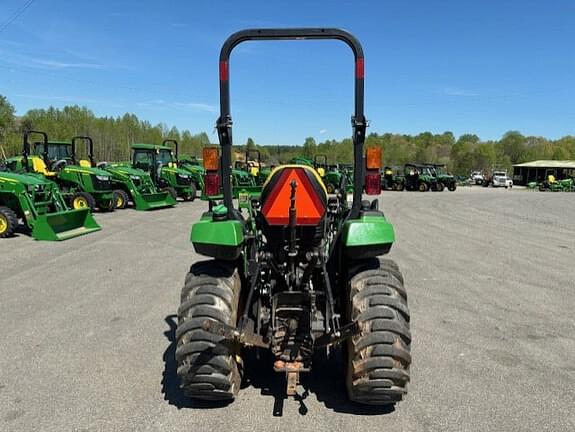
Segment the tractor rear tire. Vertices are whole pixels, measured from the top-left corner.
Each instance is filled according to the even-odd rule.
[[[194,264],[186,277],[185,284],[181,294],[181,304],[178,311],[178,324],[176,332],[177,345],[176,350],[177,374],[181,383],[181,387],[186,395],[193,398],[215,401],[232,400],[237,396],[241,383],[241,358],[238,350],[221,336],[203,330],[202,325],[205,320],[211,320],[235,327],[238,314],[238,305],[241,286],[240,276],[235,265],[226,261],[210,260]]]
[[[457,189],[457,185],[455,182],[448,185],[448,190],[451,191],[455,191]]]
[[[169,186],[162,189],[163,192],[168,192],[176,201],[178,196],[177,193],[177,192],[173,187],[169,187]]]
[[[442,182],[438,182],[435,188],[435,191],[439,192],[443,192],[445,188],[444,184]]]
[[[114,190],[115,198],[115,204],[116,202],[115,208],[118,209],[124,209],[128,207],[129,201],[129,196],[124,190],[118,189]]]
[[[91,194],[87,192],[81,191],[74,193],[70,199],[70,206],[74,209],[89,208],[91,212],[95,212],[94,211],[96,207],[96,202],[94,198]]]
[[[18,225],[18,217],[16,213],[11,209],[2,205],[0,208],[0,238],[6,238],[11,237],[14,233]]]
[[[360,262],[354,267],[349,280],[349,318],[359,323],[361,333],[348,340],[347,353],[347,376],[346,383],[350,400],[361,404],[378,405],[394,404],[402,400],[407,391],[407,385],[410,379],[409,370],[411,359],[410,349],[411,337],[409,326],[410,317],[407,302],[407,294],[403,285],[403,278],[396,263],[388,259],[368,259]]]
[[[430,189],[429,188],[428,184],[424,182],[420,182],[418,186],[418,190],[421,192],[426,192]]]

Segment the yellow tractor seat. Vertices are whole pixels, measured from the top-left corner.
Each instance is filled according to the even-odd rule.
[[[79,162],[79,166],[82,167],[87,168],[91,168],[91,162],[89,160],[81,159]]]
[[[33,171],[44,175],[45,176],[49,177],[51,176],[55,176],[56,174],[55,172],[49,171],[43,159],[37,156],[30,157],[33,167]]]

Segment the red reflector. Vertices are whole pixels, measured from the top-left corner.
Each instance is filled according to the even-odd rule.
[[[223,81],[228,81],[229,74],[228,63],[227,61],[221,61],[219,65],[219,70],[220,80]]]
[[[287,226],[289,222],[289,214],[291,191],[291,183],[294,179],[297,185],[296,194],[296,225],[302,225],[313,226],[319,224],[324,215],[326,210],[325,205],[315,189],[311,181],[306,174],[304,168],[284,168],[280,173],[275,174],[280,176],[277,182],[269,192],[262,209],[262,212],[269,225],[280,225]]]
[[[362,58],[358,58],[356,61],[356,69],[355,74],[357,79],[363,79],[364,77],[364,59]]]
[[[214,196],[220,194],[220,178],[219,174],[210,173],[206,173],[204,180],[205,187],[204,191],[206,196]]]
[[[379,195],[381,192],[381,175],[377,172],[369,172],[365,178],[365,187],[367,195]]]

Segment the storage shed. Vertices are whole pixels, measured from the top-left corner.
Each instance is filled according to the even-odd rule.
[[[547,174],[553,174],[559,180],[568,177],[575,177],[575,160],[540,160],[513,165],[513,182],[517,185],[526,185],[530,182],[540,182],[544,180]]]

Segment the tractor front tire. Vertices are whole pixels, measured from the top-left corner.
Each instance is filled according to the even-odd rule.
[[[1,206],[0,209],[0,238],[6,238],[11,237],[14,233],[18,225],[18,217],[16,213],[11,209],[7,207]]]
[[[70,204],[73,209],[78,209],[89,208],[91,212],[95,212],[94,211],[96,207],[96,202],[94,198],[91,194],[87,192],[81,191],[74,193],[70,199]]]
[[[177,193],[177,192],[173,187],[169,187],[169,186],[162,189],[163,192],[168,192],[176,201],[178,196]]]
[[[411,359],[410,349],[411,337],[409,326],[410,317],[407,302],[407,295],[403,283],[403,278],[396,263],[388,259],[370,259],[358,263],[350,275],[349,284],[349,318],[353,321],[357,321],[360,327],[360,333],[349,340],[347,348],[347,375],[346,382],[349,399],[360,404],[379,405],[395,404],[400,401],[407,392],[407,385],[410,379],[409,370]]]
[[[424,182],[420,182],[420,184],[418,186],[418,190],[421,192],[426,192],[430,189],[429,188],[428,184]]]
[[[331,183],[327,183],[326,187],[328,195],[329,194],[334,194],[336,191],[336,186]]]
[[[221,336],[203,330],[202,324],[207,319],[235,327],[237,319],[241,280],[236,266],[232,263],[214,260],[195,263],[186,277],[185,284],[181,294],[181,304],[178,311],[178,324],[176,332],[177,345],[176,350],[177,374],[181,383],[181,387],[186,395],[193,398],[216,401],[232,400],[237,396],[241,383],[241,358],[237,349]]]
[[[440,192],[444,191],[445,187],[443,183],[442,182],[438,182],[435,188],[435,191]]]
[[[191,190],[190,192],[185,194],[183,197],[184,201],[194,201],[196,197],[197,191],[196,186],[193,182],[190,186]]]
[[[115,208],[118,209],[126,209],[129,203],[129,196],[124,190],[119,189],[115,190],[114,189],[115,201]]]
[[[448,184],[448,190],[451,191],[455,191],[457,188],[457,184],[455,182]]]

